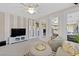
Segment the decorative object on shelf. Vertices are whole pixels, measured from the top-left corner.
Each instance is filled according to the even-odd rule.
[[[36,27],[35,22],[36,21],[32,20],[32,28],[34,29]]]
[[[39,23],[37,21],[36,23],[36,28],[40,27],[39,26]]]
[[[34,20],[32,20],[32,26],[34,26]]]
[[[46,28],[46,24],[42,24],[42,27],[45,28]]]
[[[32,31],[32,36],[34,36],[34,28]]]

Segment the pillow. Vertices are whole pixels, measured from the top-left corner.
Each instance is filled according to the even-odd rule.
[[[63,50],[71,54],[72,55],[76,54],[75,53],[75,50],[74,49],[70,43],[65,44],[63,46]]]
[[[74,55],[77,56],[79,56],[79,54]]]
[[[75,43],[70,42],[66,41],[62,43],[64,44],[62,46],[64,51],[65,51],[69,53],[74,56],[78,54],[79,54],[79,50],[77,48],[76,50]]]

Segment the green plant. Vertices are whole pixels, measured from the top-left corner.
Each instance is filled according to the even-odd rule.
[[[79,35],[78,33],[75,37],[77,43],[79,43]]]

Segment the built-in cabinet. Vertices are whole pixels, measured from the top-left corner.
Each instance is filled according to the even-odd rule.
[[[9,41],[11,42],[7,42],[11,44],[12,43],[20,42],[23,41],[28,40],[28,31],[29,33],[28,28],[28,19],[27,21],[26,17],[21,16],[17,16],[10,14],[9,18],[10,24],[8,25],[9,27],[9,31],[10,35],[8,39],[8,41]],[[25,30],[26,34],[27,35],[21,36],[11,37],[11,29],[15,28],[13,29],[19,29],[24,28],[26,31]],[[25,39],[20,39],[23,38]]]
[[[46,23],[43,23],[39,21],[32,19],[27,20],[29,21],[29,38],[32,39],[30,38],[35,38],[46,37],[46,30],[47,32],[46,27]]]

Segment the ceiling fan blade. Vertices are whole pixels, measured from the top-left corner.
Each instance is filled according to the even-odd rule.
[[[28,9],[26,5],[24,3],[20,3],[23,7],[26,11]]]

